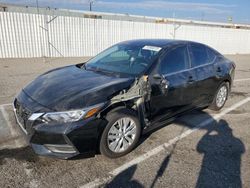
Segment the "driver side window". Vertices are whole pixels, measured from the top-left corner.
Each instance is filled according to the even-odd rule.
[[[173,73],[184,70],[189,68],[189,61],[187,47],[186,45],[182,45],[184,46],[179,46],[166,53],[166,55],[162,58],[161,62],[160,66],[161,64],[160,70],[162,74],[168,74]]]

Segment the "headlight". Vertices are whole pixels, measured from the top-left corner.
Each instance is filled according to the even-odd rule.
[[[57,112],[47,113],[45,114],[40,118],[46,122],[56,121],[57,122],[62,122],[62,123],[78,121],[79,120],[85,115],[86,111],[82,110],[77,110],[73,111]]]
[[[102,106],[103,105],[97,105],[92,107],[80,110],[76,110],[59,112],[40,113],[33,113],[29,118],[29,120],[33,121],[39,118],[40,119],[45,122],[58,122],[63,123],[79,121],[81,119],[85,119],[90,117],[94,115],[99,111]]]

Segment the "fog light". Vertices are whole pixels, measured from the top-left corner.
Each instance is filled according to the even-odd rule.
[[[44,146],[49,150],[55,153],[63,153],[72,154],[77,152],[73,146],[65,144],[66,145],[59,145],[45,144]]]

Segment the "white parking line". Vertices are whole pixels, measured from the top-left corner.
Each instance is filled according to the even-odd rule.
[[[0,106],[0,110],[3,116],[3,117],[5,120],[10,131],[10,135],[11,133],[12,137],[16,137],[17,134],[18,136],[17,132],[14,127],[13,127],[11,122],[10,121],[9,115],[6,111],[4,107],[5,106]],[[15,142],[15,146],[18,147],[20,146],[20,144],[16,138],[14,141]]]
[[[217,114],[212,117],[207,119],[195,127],[184,132],[180,135],[159,146],[136,158],[124,164],[119,167],[108,173],[108,177],[102,178],[98,178],[93,181],[86,184],[82,186],[79,187],[82,188],[86,188],[97,187],[103,184],[104,184],[123,171],[128,168],[136,164],[140,163],[153,156],[165,150],[170,146],[174,144],[180,140],[188,136],[194,132],[202,128],[203,127],[208,125],[214,121],[219,119],[230,112],[236,109],[250,101],[250,97],[248,97],[227,108],[218,114]]]
[[[245,78],[241,79],[235,79],[234,82],[249,81],[250,81],[250,78]]]
[[[13,103],[8,103],[6,104],[0,104],[0,108],[1,107],[11,106],[12,104]]]

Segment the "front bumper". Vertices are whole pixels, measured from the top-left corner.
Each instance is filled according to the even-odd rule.
[[[29,109],[29,104],[27,104],[27,100],[24,100],[24,96],[19,95],[17,99],[15,99],[13,106],[17,122],[25,134],[30,144],[33,149],[37,154],[41,155],[66,159],[74,157],[80,154],[84,157],[90,157],[94,156],[97,150],[98,143],[98,139],[101,131],[100,127],[102,127],[101,125],[105,124],[105,121],[95,117],[90,118],[85,120],[81,120],[77,122],[65,123],[61,124],[55,123],[47,123],[36,121],[32,121],[28,120],[29,116],[35,112]]]

